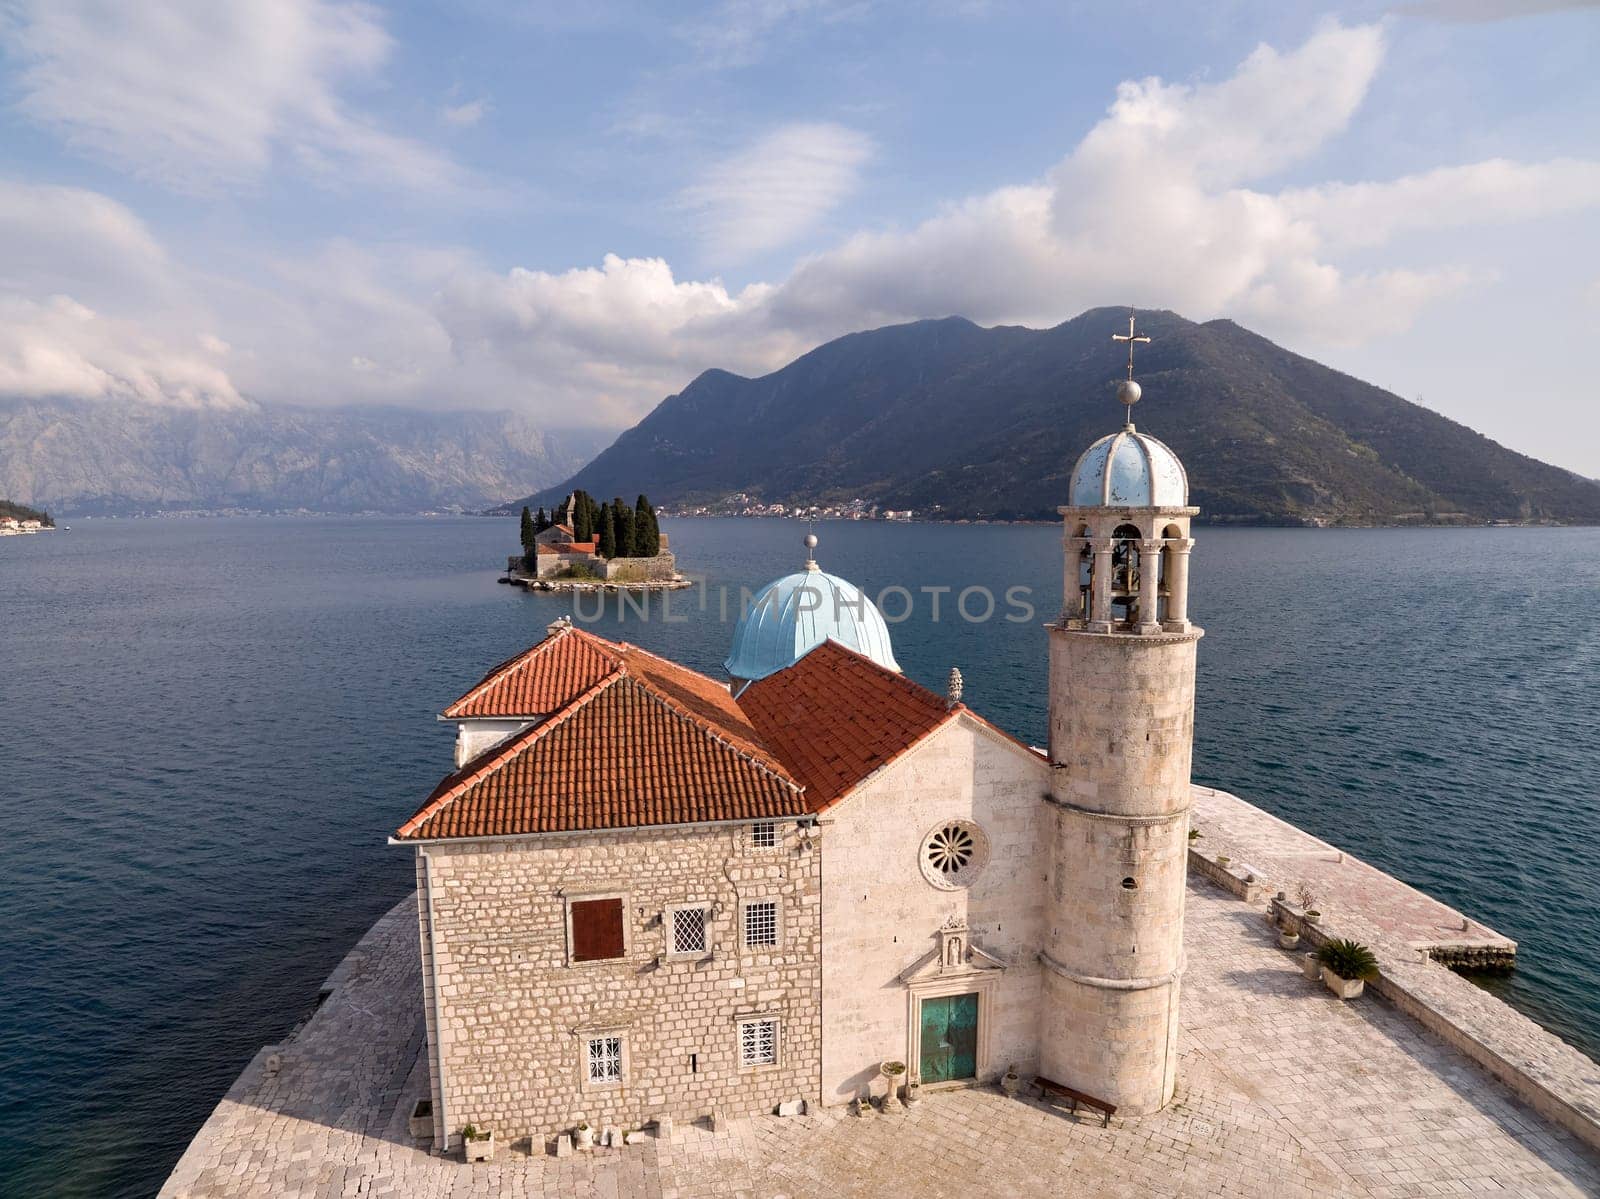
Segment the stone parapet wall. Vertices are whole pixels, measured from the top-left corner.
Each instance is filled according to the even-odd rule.
[[[1300,933],[1304,947],[1312,950],[1332,938],[1348,938],[1368,945],[1379,959],[1380,977],[1368,986],[1377,995],[1504,1083],[1518,1098],[1590,1146],[1600,1150],[1600,1065],[1472,982],[1454,973],[1441,960],[1485,959],[1503,967],[1516,956],[1515,942],[1363,861],[1228,793],[1197,786],[1194,790],[1195,823],[1205,835],[1191,845],[1190,860],[1207,879],[1235,878],[1230,892],[1253,903],[1260,891],[1285,891],[1285,899],[1271,899],[1260,911],[1277,925]],[[1292,898],[1302,881],[1313,893],[1321,918],[1313,925]],[[1258,876],[1249,889],[1238,876],[1245,869]],[[1216,862],[1219,854],[1231,858],[1225,867]]]
[[[435,1084],[438,1133],[456,1139],[469,1122],[507,1140],[528,1136],[539,1142],[586,1119],[595,1126],[639,1127],[662,1114],[684,1122],[720,1109],[732,1115],[766,1110],[790,1098],[817,1098],[820,1056],[819,855],[804,846],[796,825],[780,823],[781,845],[770,851],[747,847],[748,825],[555,835],[545,838],[427,846],[429,890],[420,913],[424,958],[434,946],[439,1015],[429,1014],[430,1066],[443,1080]],[[628,947],[621,960],[568,964],[567,898],[597,893],[623,894]],[[713,904],[708,955],[668,958],[669,904]],[[781,1019],[779,1061],[776,1066],[740,1069],[737,1019],[766,1014]],[[583,1057],[587,1036],[618,1029],[625,1040],[625,1076],[620,1086],[589,1085]],[[738,924],[741,901],[770,898],[780,902],[782,932],[777,951],[743,949]]]
[[[603,561],[604,577],[608,580],[639,581],[663,581],[675,578],[677,573],[674,555],[667,550],[652,557],[620,557]]]

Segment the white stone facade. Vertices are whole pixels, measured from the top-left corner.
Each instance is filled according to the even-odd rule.
[[[454,754],[454,763],[457,768],[510,737],[528,728],[537,722],[533,720],[513,719],[463,719],[457,721],[457,735]]]
[[[868,1090],[883,1060],[905,1060],[915,1076],[920,1058],[918,1009],[924,995],[976,992],[980,995],[976,1078],[992,1079],[1011,1065],[1031,1071],[1037,1063],[1040,972],[1037,955],[1044,920],[1044,877],[1048,870],[1047,763],[968,716],[946,724],[827,812],[822,823],[822,922],[826,946],[822,961],[822,1102],[844,1103]],[[969,885],[943,890],[926,880],[919,863],[927,834],[950,821],[970,821],[982,832],[985,861]],[[939,969],[940,930],[956,921],[965,926],[969,938],[956,969]]]
[[[718,1109],[735,1114],[769,1110],[780,1101],[817,1095],[820,1060],[819,858],[792,822],[779,824],[774,848],[753,848],[748,825],[728,824],[433,844],[418,848],[418,903],[437,1145],[472,1123],[504,1138],[545,1138],[580,1122],[636,1128],[662,1115],[684,1122]],[[618,961],[570,962],[568,901],[598,895],[622,895],[627,945]],[[669,950],[672,907],[702,903],[708,912],[707,951],[678,957]],[[777,1019],[777,1062],[748,1068],[740,1063],[740,1020]],[[739,924],[745,903],[775,900],[779,927],[776,949],[745,949]],[[604,1034],[621,1040],[622,1076],[616,1083],[590,1084],[584,1057],[588,1040]]]

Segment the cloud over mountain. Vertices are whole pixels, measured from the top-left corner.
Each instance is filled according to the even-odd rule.
[[[1123,81],[1103,115],[1043,175],[953,200],[909,227],[866,228],[799,259],[786,276],[765,282],[682,277],[663,256],[605,254],[596,265],[506,267],[460,246],[336,239],[285,250],[238,247],[232,274],[219,278],[161,241],[129,208],[91,190],[0,184],[0,290],[13,321],[0,341],[0,387],[81,397],[227,404],[241,396],[301,402],[389,402],[431,407],[512,407],[557,425],[624,426],[710,365],[761,373],[846,330],[956,312],[982,323],[1050,324],[1109,298],[1246,321],[1273,337],[1351,343],[1404,329],[1434,302],[1479,284],[1487,271],[1437,242],[1374,267],[1372,253],[1423,229],[1469,231],[1600,206],[1600,162],[1572,157],[1463,162],[1390,178],[1317,181],[1316,165],[1371,96],[1387,53],[1384,27],[1327,24],[1292,50],[1258,46],[1228,76],[1205,82]],[[24,111],[92,154],[176,186],[237,186],[277,159],[425,188],[456,177],[456,168],[427,145],[381,129],[347,101],[344,83],[376,73],[389,53],[389,35],[367,6],[300,0],[290,5],[230,6],[153,36],[154,10],[125,6],[93,21],[73,4],[27,7],[8,26]],[[730,263],[795,242],[837,209],[874,151],[868,135],[832,122],[788,122],[694,173],[676,199],[700,220],[711,259]],[[152,51],[165,43],[181,49],[169,64]]]

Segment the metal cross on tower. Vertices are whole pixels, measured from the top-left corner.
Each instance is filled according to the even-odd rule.
[[[1132,381],[1134,366],[1134,344],[1147,344],[1151,342],[1149,335],[1135,335],[1135,311],[1130,308],[1128,335],[1112,334],[1114,342],[1128,342],[1127,378]]]

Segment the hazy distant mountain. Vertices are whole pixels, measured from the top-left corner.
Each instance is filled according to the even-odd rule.
[[[1123,412],[1112,396],[1126,357],[1108,338],[1126,323],[1126,310],[1103,307],[1048,330],[979,327],[961,318],[911,323],[842,337],[757,380],[712,369],[669,398],[573,477],[533,498],[545,503],[575,485],[597,495],[647,493],[655,503],[712,502],[739,490],[771,502],[864,500],[958,517],[1050,515],[1062,500],[1075,458],[1094,439],[1119,427]],[[1140,313],[1140,326],[1155,339],[1137,358],[1145,399],[1134,412],[1138,427],[1170,443],[1187,464],[1194,500],[1212,520],[1360,522],[1463,517],[1600,522],[1600,484],[1514,452],[1443,416],[1291,352],[1224,319],[1198,325],[1169,312]]]
[[[544,434],[527,418],[504,413],[434,413],[367,407],[334,409],[264,406],[235,409],[185,409],[144,405],[45,400],[0,402],[0,495],[64,514],[230,508],[282,510],[410,512],[451,508],[478,510],[548,484],[568,474],[598,447],[598,437]]]

